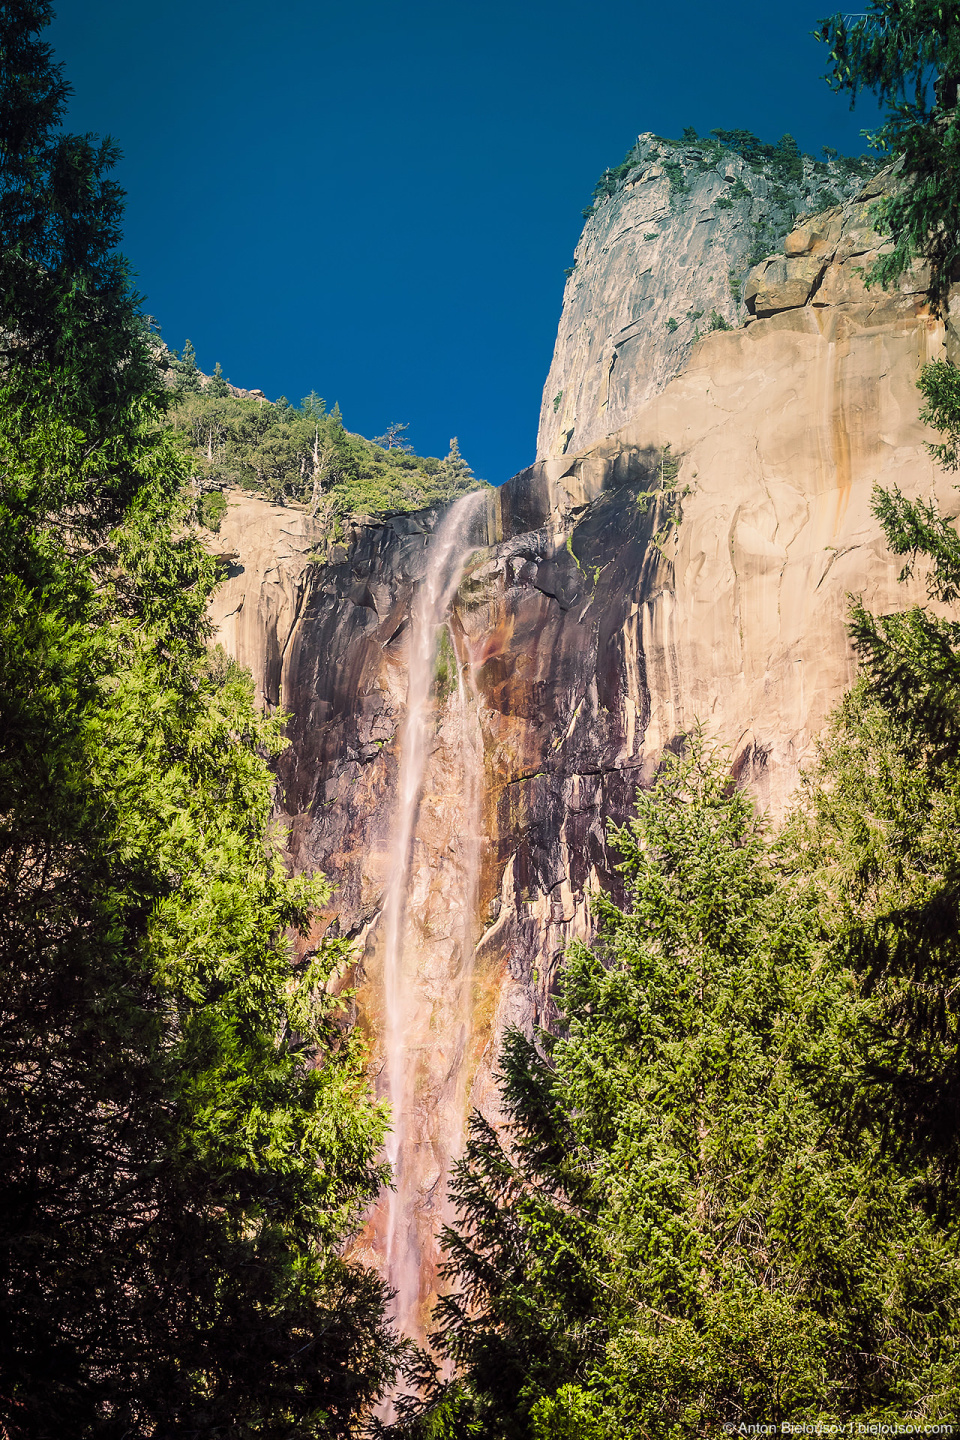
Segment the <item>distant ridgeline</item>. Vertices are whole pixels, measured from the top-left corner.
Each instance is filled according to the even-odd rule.
[[[753,173],[764,176],[768,183],[763,215],[754,220],[756,234],[748,262],[756,264],[776,249],[800,213],[815,213],[839,204],[888,161],[869,155],[845,157],[827,145],[822,148],[823,160],[801,152],[793,136],[785,133],[775,145],[763,142],[748,130],[714,128],[708,136],[699,136],[693,127],[687,127],[678,141],[651,134],[640,135],[619,165],[604,171],[593,191],[594,203],[583,211],[585,219],[622,188],[631,170],[658,162],[669,177],[675,200],[679,201],[689,187],[690,171],[702,173],[716,168],[735,154],[741,157]],[[749,198],[752,193],[741,180],[718,205],[732,207],[736,201]]]
[[[394,424],[374,441],[345,430],[338,404],[328,413],[323,399],[314,392],[293,406],[284,396],[270,403],[260,390],[243,390],[224,379],[219,362],[211,377],[198,370],[193,345],[187,340],[182,356],[163,347],[158,358],[173,394],[167,418],[170,428],[181,436],[193,465],[200,522],[216,531],[227,505],[222,491],[236,487],[259,493],[274,503],[304,506],[336,527],[339,520],[350,515],[406,513],[444,503],[488,483],[477,479],[461,454],[455,437],[446,459],[416,456],[404,437],[407,425]]]

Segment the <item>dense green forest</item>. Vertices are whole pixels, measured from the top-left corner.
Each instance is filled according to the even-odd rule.
[[[476,1114],[450,1191],[458,1218],[444,1233],[448,1290],[435,1311],[434,1351],[407,1368],[411,1386],[397,1434],[511,1440],[646,1440],[805,1425],[809,1434],[861,1426],[952,1426],[960,1409],[960,627],[925,605],[878,617],[854,600],[849,618],[861,673],[822,737],[818,760],[787,823],[775,834],[731,778],[729,758],[697,730],[668,756],[630,823],[615,832],[628,899],[622,908],[597,894],[598,940],[572,948],[561,967],[555,1033],[507,1036],[501,1060],[502,1133]],[[901,190],[877,209],[895,244],[867,280],[891,284],[916,255],[933,262],[933,305],[943,307],[958,255],[960,22],[950,6],[875,0],[868,15],[822,22],[836,88],[877,93],[889,115],[875,138],[881,153],[907,155]],[[952,604],[960,597],[960,538],[934,505],[876,489],[873,509],[907,575],[922,564],[931,603]],[[931,453],[948,471],[960,469],[960,369],[943,359],[922,371],[923,418],[941,434]]]
[[[149,1436],[345,1436],[391,1378],[397,1345],[385,1322],[385,1290],[373,1273],[343,1258],[344,1245],[385,1178],[380,1157],[387,1116],[367,1092],[365,1056],[327,985],[347,960],[344,944],[308,945],[311,915],[330,895],[322,875],[288,878],[272,822],[272,758],[283,745],[282,721],[254,708],[251,678],[210,648],[206,608],[216,574],[192,524],[192,468],[170,424],[176,410],[117,246],[122,210],[114,145],[61,131],[69,89],[41,34],[52,17],[48,0],[9,0],[0,7],[0,1123],[0,1429],[8,1440]]]
[[[275,502],[303,504],[335,533],[338,522],[348,515],[403,513],[443,504],[486,482],[476,480],[453,438],[446,458],[416,456],[404,437],[406,425],[394,425],[376,441],[346,431],[338,406],[328,413],[323,399],[313,392],[294,407],[284,396],[275,402],[235,394],[217,363],[212,377],[200,372],[192,344],[187,340],[182,357],[159,346],[155,352],[170,394],[164,421],[184,448],[202,523],[216,530],[226,507],[223,490],[236,486],[260,494]]]

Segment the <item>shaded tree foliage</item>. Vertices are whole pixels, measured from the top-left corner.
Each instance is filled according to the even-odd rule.
[[[903,157],[902,179],[895,193],[877,203],[877,223],[894,237],[893,251],[878,258],[868,277],[868,282],[892,285],[917,257],[931,263],[931,296],[941,309],[960,254],[960,124],[956,110],[960,80],[960,16],[955,5],[939,0],[871,0],[867,14],[857,17],[840,14],[821,21],[816,34],[830,47],[830,83],[834,89],[851,95],[851,107],[862,90],[873,91],[886,116],[871,141],[884,156]]]
[[[512,1123],[502,1143],[478,1119],[452,1189],[460,1217],[446,1238],[452,1294],[439,1305],[436,1348],[459,1367],[455,1380],[435,1381],[407,1420],[408,1433],[518,1437],[638,1437],[698,1434],[721,1424],[948,1418],[960,1397],[960,1356],[953,1319],[960,1301],[956,1214],[946,1218],[927,1203],[923,1166],[889,1141],[871,1097],[871,1054],[882,1007],[859,981],[832,924],[832,885],[809,860],[810,836],[771,840],[748,797],[731,785],[725,759],[694,734],[682,756],[669,757],[632,823],[618,832],[630,900],[624,911],[599,896],[600,936],[595,947],[574,946],[562,971],[562,1031],[542,1055],[516,1036],[506,1046],[502,1095]]]
[[[165,426],[165,391],[116,245],[121,199],[108,174],[112,151],[87,136],[80,143],[56,130],[68,90],[41,37],[50,5],[24,2],[0,5],[0,190],[3,357],[0,372],[0,1423],[11,1440],[69,1436],[346,1436],[391,1374],[394,1351],[379,1280],[343,1257],[343,1246],[384,1177],[377,1159],[386,1118],[367,1093],[363,1057],[330,990],[346,951],[307,943],[312,912],[330,896],[323,877],[288,879],[272,829],[270,756],[282,746],[282,718],[257,713],[249,677],[209,648],[205,613],[215,574],[188,522],[187,466]]]
[[[832,889],[842,948],[876,1002],[860,1105],[897,1151],[910,1158],[935,1202],[952,1212],[957,1200],[957,1163],[960,1158],[960,1022],[957,1001],[960,964],[960,623],[925,606],[877,617],[857,601],[852,608],[852,633],[860,658],[861,678],[829,732],[815,789],[815,864],[836,879]],[[960,595],[960,544],[955,527],[932,503],[877,488],[873,504],[893,552],[905,558],[902,579],[924,564],[929,599],[950,606]],[[934,456],[955,469],[960,409],[960,371],[944,360],[925,368],[919,385],[927,401],[924,416],[941,430],[942,440],[929,446]]]

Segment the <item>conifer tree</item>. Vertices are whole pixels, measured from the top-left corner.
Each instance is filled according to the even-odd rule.
[[[902,180],[895,194],[877,204],[878,220],[894,237],[893,252],[880,257],[869,274],[870,282],[892,285],[917,256],[931,263],[932,297],[941,309],[960,253],[960,123],[957,106],[960,77],[960,16],[955,5],[938,0],[870,0],[867,14],[855,17],[839,14],[820,22],[817,34],[830,48],[830,82],[835,90],[850,93],[852,106],[861,90],[872,91],[885,111],[884,122],[873,137],[873,145],[893,159],[903,155]]]
[[[855,1105],[861,1059],[881,1010],[857,986],[825,923],[833,914],[801,842],[772,843],[748,796],[731,785],[726,760],[695,733],[639,802],[637,819],[619,832],[629,901],[623,910],[598,895],[601,929],[595,947],[575,946],[563,969],[561,1035],[540,1055],[516,1036],[506,1046],[503,1091],[510,1120],[504,1145],[478,1120],[452,1190],[460,1216],[446,1238],[452,1294],[439,1307],[438,1349],[458,1362],[457,1380],[434,1388],[408,1421],[410,1435],[446,1434],[538,1440],[648,1440],[752,1423],[886,1421],[899,1417],[947,1418],[960,1398],[960,1347],[943,1330],[960,1298],[956,1215],[934,1217],[919,1190],[917,1161],[887,1147],[875,1117]]]
[[[917,1162],[937,1203],[956,1206],[960,1151],[960,1017],[955,1000],[960,971],[960,622],[921,606],[885,616],[874,615],[858,600],[851,610],[851,632],[859,654],[861,675],[828,733],[816,789],[817,867],[842,878],[836,890],[845,953],[877,998],[878,1011],[865,1052],[858,1103],[861,1113],[871,1112],[891,1145]],[[903,579],[925,564],[929,599],[950,607],[960,598],[960,536],[933,503],[876,488],[872,506],[893,552],[905,558]],[[919,383],[927,403],[921,415],[942,437],[927,448],[949,469],[957,469],[960,434],[960,370],[943,359],[925,367]]]
[[[211,378],[206,388],[208,395],[215,398],[222,398],[230,394],[229,384],[223,375],[221,363],[217,361]]]
[[[6,362],[8,384],[26,383],[46,367],[57,368],[59,403],[71,398],[102,410],[117,394],[142,388],[146,373],[136,335],[141,323],[130,304],[127,266],[115,248],[120,236],[123,192],[110,173],[120,153],[113,140],[67,134],[59,128],[71,90],[41,33],[54,13],[48,0],[6,0],[0,11],[0,131],[0,249],[4,257],[4,282],[0,296],[0,351]],[[99,344],[91,332],[98,321],[102,330]]]
[[[445,498],[451,499],[476,487],[473,471],[461,454],[456,436],[450,440],[450,448],[437,473],[438,487]]]
[[[407,1372],[419,1392],[400,1401],[401,1434],[425,1438],[446,1425],[450,1434],[520,1435],[539,1396],[584,1371],[587,1361],[601,1357],[608,1329],[600,1315],[596,1228],[589,1223],[588,1177],[577,1169],[572,1127],[556,1092],[553,1066],[518,1032],[505,1036],[499,1076],[506,1126],[501,1136],[477,1113],[471,1117],[466,1153],[454,1168],[451,1190],[459,1222],[442,1233],[447,1258],[440,1274],[452,1284],[436,1308],[437,1331],[431,1338],[441,1360],[455,1366],[453,1381],[442,1380],[442,1368],[425,1356]]]
[[[386,1119],[367,1094],[362,1057],[331,993],[343,946],[311,948],[304,932],[330,890],[322,877],[288,879],[271,826],[272,782],[266,758],[282,747],[282,723],[256,712],[250,678],[209,647],[205,610],[216,576],[188,522],[187,468],[163,426],[164,392],[115,244],[121,206],[103,145],[56,131],[68,90],[40,37],[51,10],[42,0],[12,0],[0,8],[0,216],[0,307],[8,345],[0,374],[0,1298],[0,1427],[11,1440],[241,1434],[298,1438],[347,1435],[389,1378],[395,1345],[384,1323],[384,1288],[372,1273],[342,1259],[343,1244],[384,1177],[377,1157]],[[76,192],[60,165],[76,163]]]
[[[198,392],[201,388],[200,376],[197,363],[195,349],[191,341],[187,338],[179,360],[176,366],[178,374],[178,382],[185,391]]]

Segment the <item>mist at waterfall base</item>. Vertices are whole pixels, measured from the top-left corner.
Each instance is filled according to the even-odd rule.
[[[448,4],[362,0],[348,6],[292,0],[269,17],[253,0],[139,7],[116,0],[58,0],[51,39],[76,91],[68,118],[71,128],[115,135],[125,154],[117,175],[128,192],[123,248],[169,344],[179,347],[190,337],[208,374],[218,360],[234,383],[297,400],[313,389],[341,405],[348,427],[371,437],[404,420],[418,453],[443,456],[454,433],[474,472],[497,484],[532,461],[541,390],[554,342],[564,279],[594,185],[606,166],[618,164],[640,129],[677,137],[684,128],[745,127],[773,143],[787,130],[812,154],[825,144],[858,155],[877,112],[866,102],[853,111],[821,81],[827,56],[809,33],[829,6],[813,0],[780,9],[752,0],[721,8],[698,0],[681,7],[613,0],[594,15],[569,0]]]

